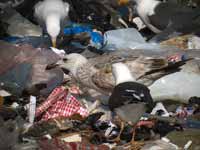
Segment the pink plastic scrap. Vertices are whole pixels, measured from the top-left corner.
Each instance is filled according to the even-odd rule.
[[[89,112],[88,114],[87,108],[86,110],[77,99],[73,96],[71,94],[68,90],[63,87],[58,87],[53,90],[53,91],[49,96],[46,101],[39,106],[36,110],[36,117],[42,115],[42,120],[40,121],[46,121],[50,119],[52,119],[64,117],[69,117],[75,114],[79,114],[83,117],[84,117],[88,116]]]
[[[167,58],[168,62],[173,62],[171,63],[179,62],[185,60],[186,60],[186,56],[182,54],[176,54],[174,55],[168,56]]]
[[[179,106],[176,110],[176,116],[180,118],[185,118],[193,114],[195,110],[191,107],[187,107]]]

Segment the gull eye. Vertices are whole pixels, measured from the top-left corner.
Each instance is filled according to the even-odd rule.
[[[63,58],[63,61],[66,62],[69,60],[67,58]]]

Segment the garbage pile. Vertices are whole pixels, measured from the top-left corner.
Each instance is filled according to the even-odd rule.
[[[106,1],[84,0],[80,1],[74,0],[48,0],[27,2],[27,0],[21,1],[0,2],[0,9],[0,95],[0,150],[75,150],[92,149],[107,150],[111,149],[121,150],[200,150],[200,93],[199,89],[200,81],[200,10],[198,1],[175,1],[167,0],[163,1],[151,0],[116,0]]]

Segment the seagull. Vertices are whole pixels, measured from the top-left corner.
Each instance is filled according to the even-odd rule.
[[[119,62],[121,63],[118,63],[112,64],[112,73],[114,77],[115,81],[115,86],[110,97],[109,102],[109,106],[111,110],[112,110],[121,106],[133,103],[139,103],[137,102],[152,104],[153,102],[153,100],[150,94],[150,90],[144,85],[136,82],[130,70],[126,64]]]
[[[121,62],[127,65],[129,68],[133,77],[134,77],[135,82],[141,83],[147,86],[151,85],[157,80],[162,77],[180,70],[180,66],[182,66],[185,62],[183,61],[172,64],[168,62],[166,58],[157,56],[155,57],[145,56],[138,55],[140,56],[134,56],[134,53],[127,54],[127,57],[117,54],[119,53],[111,53],[94,58],[88,59],[82,55],[76,53],[72,53],[64,56],[61,60],[57,62],[57,66],[58,65],[65,70],[68,70],[77,81],[89,89],[93,89],[102,93],[108,96],[112,91],[115,85],[115,81],[112,72],[112,64],[114,63]]]
[[[121,126],[120,131],[117,138],[113,140],[120,141],[120,136],[124,128],[124,124],[127,123],[133,126],[134,126],[133,136],[132,137],[131,144],[132,146],[137,144],[134,140],[135,135],[135,131],[137,123],[145,112],[146,112],[148,106],[150,106],[153,104],[153,100],[151,96],[150,91],[145,85],[135,82],[135,80],[126,64],[119,62],[121,63],[116,63],[112,65],[112,73],[114,77],[115,81],[115,86],[109,99],[109,103],[108,103],[111,110],[115,112],[121,121]]]
[[[92,89],[94,89],[101,92],[105,93],[106,89],[101,88],[99,87],[93,82],[92,77],[94,74],[98,72],[98,69],[95,67],[94,67],[92,63],[88,61],[88,59],[82,55],[77,53],[72,53],[68,55],[66,55],[59,61],[56,64],[62,68],[63,69],[69,71],[76,80],[83,85]]]
[[[41,26],[44,27],[51,38],[53,46],[54,47],[56,47],[56,43],[57,37],[61,31],[61,28],[64,24],[65,19],[68,17],[69,9],[69,4],[66,2],[61,1],[63,0],[45,0],[37,3],[34,8],[34,14],[38,21]]]
[[[130,2],[134,2],[136,5],[136,10],[138,15],[142,20],[148,28],[158,35],[150,41],[162,41],[177,35],[196,32],[199,32],[200,24],[200,9],[198,8],[194,9],[177,4],[169,2],[162,2],[158,0],[126,0]]]

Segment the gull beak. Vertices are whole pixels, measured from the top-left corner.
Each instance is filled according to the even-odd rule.
[[[56,48],[56,38],[52,38],[52,46]]]
[[[58,60],[57,62],[52,64],[48,64],[46,67],[46,70],[48,70],[52,69],[56,67],[62,67],[63,63],[63,61],[62,60]]]
[[[55,64],[50,64],[46,66],[46,70],[49,70],[54,68],[60,66],[60,64],[54,63]]]
[[[60,60],[54,65],[62,67],[63,63],[63,62],[64,61]]]
[[[129,0],[118,0],[118,5],[120,6],[127,5],[129,2]]]
[[[61,68],[65,74],[69,74],[71,72],[69,70],[64,68],[64,64],[63,60],[59,60],[55,65]]]

